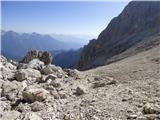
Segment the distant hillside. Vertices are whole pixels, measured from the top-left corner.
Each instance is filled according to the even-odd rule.
[[[58,66],[61,66],[63,68],[72,68],[76,67],[77,64],[80,56],[80,53],[82,49],[77,49],[79,50],[75,50],[61,51],[53,51],[52,53],[54,57],[54,59],[52,63]]]
[[[8,32],[2,31],[1,34],[1,41],[2,47],[1,45],[2,54],[8,58],[15,60],[20,60],[24,54],[28,51],[33,49],[49,51],[56,50],[66,50],[78,48],[78,46],[75,47],[75,44],[68,43],[59,41],[60,40],[55,39],[52,37],[48,35],[43,35],[36,33],[30,33],[32,34],[26,33],[17,33],[13,31],[6,31]]]
[[[106,29],[101,32],[98,38],[90,41],[89,44],[84,47],[81,53],[80,59],[78,64],[78,68],[82,70],[91,68],[103,65],[109,63],[109,59],[124,52],[130,48],[136,46],[139,42],[144,43],[144,44],[141,44],[141,48],[146,47],[144,42],[147,40],[149,41],[146,43],[150,43],[155,37],[155,36],[159,36],[160,30],[160,2],[158,1],[131,1],[125,8],[120,15],[112,19]],[[110,60],[113,62],[119,59],[118,56],[117,58],[113,60],[114,59]],[[152,37],[153,35],[153,39],[147,39],[148,37]],[[159,38],[154,40],[159,41]],[[122,55],[120,59],[124,58]],[[141,50],[137,51],[135,52],[140,52]],[[128,53],[132,54],[132,51]]]

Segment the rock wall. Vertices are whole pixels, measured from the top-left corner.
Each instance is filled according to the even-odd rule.
[[[95,67],[97,66],[104,65],[107,59],[108,59],[123,52],[132,46],[133,46],[140,42],[145,38],[159,33],[160,31],[160,2],[158,1],[132,1],[126,6],[120,15],[112,19],[107,28],[102,31],[98,37],[97,40],[91,40],[89,44],[84,47],[81,53],[81,56],[78,64],[78,68],[82,70]]]

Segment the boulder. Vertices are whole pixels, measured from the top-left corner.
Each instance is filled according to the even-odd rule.
[[[32,60],[28,63],[27,68],[30,68],[40,70],[43,68],[44,64],[44,62],[43,62],[38,59],[34,59]]]
[[[146,103],[143,107],[143,113],[146,114],[160,114],[160,106],[151,104],[150,103]]]
[[[43,51],[31,50],[33,51],[29,51],[26,55],[21,62],[24,63],[28,63],[32,60],[35,59],[39,59],[39,60],[44,62],[45,65],[49,65],[52,61],[52,57],[50,53],[46,51],[42,52]]]
[[[10,102],[8,101],[1,101],[0,99],[0,113],[6,110],[10,110],[11,108]]]
[[[21,114],[17,111],[16,111],[12,110],[14,111],[5,111],[1,113],[0,114],[0,120],[16,120],[20,115]]]
[[[2,97],[6,97],[8,99],[12,101],[16,101],[16,99],[20,99],[21,98],[21,94],[24,88],[23,89],[23,84],[20,82],[15,81],[9,82],[11,81],[5,81],[2,86]]]
[[[43,62],[38,59],[35,59],[31,60],[28,64],[24,63],[19,63],[17,67],[17,69],[25,69],[30,68],[38,70],[41,70],[43,68],[44,64],[44,62]]]
[[[44,73],[46,75],[54,73],[55,74],[61,73],[62,75],[63,71],[61,68],[54,65],[49,65],[45,66],[41,71],[43,75]]]
[[[27,69],[22,69],[18,70],[15,74],[15,78],[19,81],[21,81],[25,80],[29,78],[37,78],[35,79],[41,78],[41,73],[37,70],[29,68]]]
[[[38,88],[34,86],[27,86],[23,92],[22,91],[23,99],[27,102],[29,102],[42,101],[46,99],[49,92],[46,90],[42,88]]]
[[[13,70],[8,67],[7,67],[4,65],[0,65],[0,69],[1,77],[0,75],[1,79],[6,79],[11,80],[15,79],[15,75],[14,77],[15,72],[14,74],[15,70],[13,68]]]
[[[50,74],[55,73],[50,66],[45,66],[41,71],[41,73],[46,75]]]

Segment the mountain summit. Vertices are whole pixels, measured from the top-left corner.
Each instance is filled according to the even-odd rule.
[[[97,39],[91,40],[89,44],[84,47],[82,53],[81,51],[81,56],[78,64],[78,68],[82,70],[91,68],[109,63],[109,59],[110,59],[114,56],[118,55],[141,42],[145,42],[145,38],[157,35],[160,31],[160,3],[159,1],[155,2],[147,1],[148,2],[142,1],[132,1],[127,5],[119,16],[112,19],[107,28],[103,30],[100,34]]]

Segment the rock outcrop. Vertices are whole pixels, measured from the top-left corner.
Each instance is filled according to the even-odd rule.
[[[38,59],[41,61],[42,61],[46,64],[44,65],[48,65],[52,62],[52,58],[51,54],[45,51],[45,52],[34,50],[33,51],[29,51],[26,56],[25,56],[21,62],[24,63],[28,63],[32,60],[37,58]]]
[[[146,40],[145,38],[150,37],[148,36],[158,35],[160,31],[160,2],[158,1],[147,1],[149,2],[143,1],[132,1],[126,6],[120,15],[112,19],[110,23],[108,24],[107,28],[103,30],[100,34],[97,39],[94,39],[90,41],[88,45],[84,46],[84,47],[81,53],[80,59],[78,64],[78,68],[82,70],[97,67],[95,66],[100,66],[105,64],[110,63],[110,59],[115,56],[120,54],[139,43]],[[112,61],[113,62],[118,60],[118,59],[118,58]],[[129,56],[131,54],[130,52],[127,56]],[[143,44],[142,48],[145,47]],[[127,57],[125,56],[121,58]],[[151,41],[150,44],[152,44]],[[134,51],[131,52],[133,53]]]

